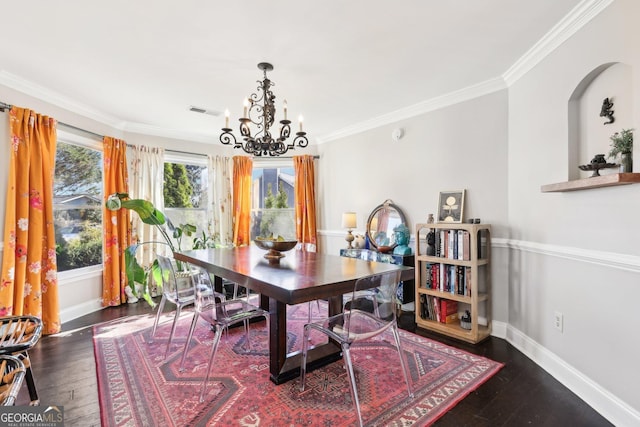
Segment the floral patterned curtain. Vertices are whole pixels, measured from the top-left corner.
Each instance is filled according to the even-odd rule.
[[[45,334],[52,334],[60,331],[56,252],[53,212],[53,182],[57,136],[55,119],[18,107],[13,107],[9,113],[11,146],[5,218],[4,245],[0,292],[0,315],[33,315],[42,318]]]
[[[159,211],[164,212],[164,149],[159,147],[133,146],[130,149],[131,159],[130,163],[131,173],[131,180],[130,198],[150,201]],[[138,214],[132,214],[131,219],[131,242],[163,242],[164,238],[157,226],[144,223]],[[136,251],[136,258],[141,266],[150,266],[156,258],[156,253],[165,255],[168,249],[165,244],[155,244],[141,245]],[[158,294],[157,286],[152,284],[151,289],[152,296]]]
[[[311,251],[317,251],[317,246],[316,212],[315,189],[315,173],[314,160],[313,156],[307,155],[293,157],[295,176],[295,209],[296,231],[296,237],[302,248]]]
[[[250,242],[250,223],[251,201],[252,171],[252,158],[247,156],[233,156],[233,210],[234,214],[233,219],[233,244],[236,246],[248,245]]]
[[[102,306],[112,306],[119,305],[126,301],[125,289],[127,285],[124,250],[131,244],[131,227],[128,209],[122,209],[115,211],[107,210],[103,202],[103,230],[105,245],[104,252],[103,291]],[[103,156],[104,168],[104,202],[112,193],[128,193],[128,177],[126,157],[126,145],[125,141],[106,136],[103,139],[104,152]]]
[[[207,208],[210,213],[209,217],[212,218],[210,226],[210,233],[214,238],[216,245],[229,246],[233,244],[234,229],[233,224],[233,213],[232,206],[233,204],[231,180],[233,175],[233,166],[232,159],[228,157],[218,156],[208,156],[208,204]]]

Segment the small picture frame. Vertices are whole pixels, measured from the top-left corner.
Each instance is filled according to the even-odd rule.
[[[437,222],[452,223],[462,223],[463,221],[464,206],[465,190],[460,190],[458,191],[447,191],[439,193],[439,200],[438,207]]]

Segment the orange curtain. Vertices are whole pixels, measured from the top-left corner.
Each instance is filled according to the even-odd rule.
[[[53,181],[57,139],[55,119],[40,115],[30,110],[13,106],[9,114],[11,147],[5,216],[4,243],[0,293],[0,315],[33,315],[42,318],[45,334],[52,334],[60,331],[56,252],[53,212]]]
[[[233,156],[233,244],[236,246],[248,245],[250,242],[250,223],[251,201],[252,169],[252,158],[247,156]]]
[[[125,266],[125,257],[124,252],[131,243],[131,228],[128,209],[122,209],[115,211],[107,210],[103,202],[103,221],[105,245],[104,249],[103,296],[102,302],[103,306],[114,306],[126,302],[126,295],[124,291],[127,285]],[[103,139],[104,152],[103,156],[104,180],[104,202],[112,193],[128,193],[128,177],[126,157],[126,145],[125,141],[106,136]]]
[[[313,156],[307,155],[293,157],[295,174],[295,208],[296,234],[297,240],[301,243],[303,248],[314,251],[316,250],[317,242],[316,215],[315,188],[315,173],[314,160]]]

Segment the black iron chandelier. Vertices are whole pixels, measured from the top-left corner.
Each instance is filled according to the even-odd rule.
[[[225,110],[225,125],[220,136],[221,143],[227,145],[233,144],[234,148],[242,148],[245,152],[254,156],[280,156],[296,146],[303,148],[308,146],[308,140],[302,126],[303,118],[299,116],[299,130],[291,143],[286,143],[291,134],[291,121],[287,119],[287,104],[285,99],[283,106],[284,119],[279,121],[281,125],[278,139],[274,139],[269,129],[274,124],[276,110],[274,102],[276,98],[270,88],[275,84],[267,78],[267,72],[274,69],[272,64],[263,62],[258,64],[258,68],[263,71],[264,77],[262,81],[258,80],[258,93],[254,93],[244,102],[243,117],[239,118],[239,130],[243,141],[238,141],[229,126],[229,111]],[[252,136],[250,124],[257,126],[257,132]]]

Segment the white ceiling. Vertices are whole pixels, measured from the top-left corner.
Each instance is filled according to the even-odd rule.
[[[262,73],[257,68],[257,62],[270,61],[276,69],[268,75],[273,81],[277,105],[287,98],[290,118],[303,114],[310,140],[323,139],[374,120],[464,90],[489,84],[504,84],[510,71],[555,31],[599,0],[340,0],[306,1],[282,0],[260,1],[151,0],[65,1],[38,0],[27,2],[4,2],[1,16],[3,41],[0,45],[0,82],[125,130],[168,136],[184,135],[185,139],[216,142],[228,107],[234,124],[242,110],[242,99],[255,90]],[[218,117],[187,111],[191,105],[223,113]]]

